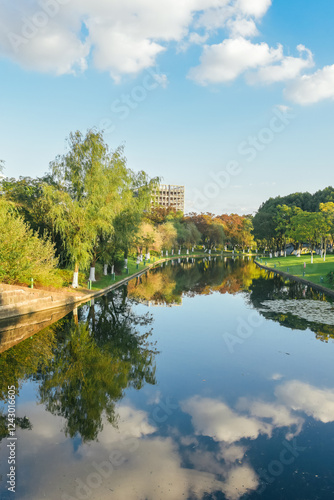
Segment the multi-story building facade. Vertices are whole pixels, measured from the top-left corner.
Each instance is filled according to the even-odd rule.
[[[184,186],[174,185],[168,185],[162,184],[153,194],[152,201],[152,205],[167,208],[171,207],[178,211],[184,212],[185,196],[185,190]]]

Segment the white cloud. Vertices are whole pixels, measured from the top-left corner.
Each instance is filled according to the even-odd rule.
[[[119,435],[121,434],[138,438],[154,433],[157,430],[148,421],[146,412],[136,409],[130,406],[125,405],[121,405],[118,409],[118,414],[119,418],[118,422],[117,429],[110,427],[110,431],[108,435],[105,436],[105,442],[112,442],[119,439]]]
[[[153,66],[157,55],[165,49],[162,46],[145,38],[130,36],[123,32],[119,32],[110,29],[110,25],[107,23],[97,25],[93,20],[87,23],[90,33],[90,39],[95,48],[93,52],[95,66],[102,71],[109,71],[112,77],[117,80],[120,74],[134,75],[149,67]]]
[[[144,70],[156,66],[159,55],[168,50],[171,42],[176,42],[179,51],[184,51],[194,44],[204,47],[199,65],[190,70],[189,77],[202,85],[230,82],[245,73],[247,83],[268,83],[292,81],[286,90],[286,95],[289,100],[302,104],[309,104],[334,97],[334,66],[327,66],[311,75],[302,74],[314,65],[312,53],[302,45],[298,45],[299,57],[284,56],[283,47],[272,48],[266,43],[250,43],[249,38],[259,35],[258,26],[272,4],[272,0],[158,0],[74,0],[17,0],[13,2],[5,0],[0,4],[0,56],[9,58],[26,69],[59,75],[81,73],[91,64],[99,70],[108,72],[117,83],[125,76],[133,77]],[[210,45],[210,37],[225,29],[229,35],[221,43]]]
[[[317,420],[319,420],[324,423],[333,422],[334,420],[334,390],[328,389],[319,389],[309,384],[294,380],[281,385],[276,388],[275,393],[279,400],[283,402],[288,407],[296,411],[302,411]]]
[[[251,83],[263,83],[268,84],[290,80],[294,79],[299,76],[302,71],[314,66],[313,56],[312,52],[302,45],[300,45],[296,48],[301,55],[300,57],[295,57],[287,56],[282,59],[279,64],[273,65],[269,65],[259,69],[256,73],[249,75],[248,80]],[[303,53],[307,56],[305,58],[301,57]]]
[[[116,81],[123,75],[135,75],[144,69],[155,65],[158,55],[167,49],[169,42],[178,42],[182,48],[192,44],[203,44],[208,38],[210,30],[227,26],[233,35],[253,36],[257,31],[254,19],[259,20],[270,6],[270,0],[181,0],[126,0],[114,0],[111,4],[110,0],[72,0],[32,1],[18,0],[13,7],[13,2],[6,1],[0,7],[0,17],[3,26],[0,35],[0,54],[9,57],[26,68],[58,74],[72,73],[86,68],[89,55],[97,69],[104,71],[108,71]],[[198,33],[194,31],[194,16],[199,15],[195,27],[204,27],[204,32]]]
[[[285,93],[287,98],[292,101],[302,105],[307,105],[316,103],[328,99],[334,99],[334,64],[323,68],[310,75],[303,75],[293,82],[288,86]]]
[[[230,0],[219,0],[215,2],[211,2],[212,6],[208,1],[205,10],[199,17],[196,23],[195,27],[203,27],[209,30],[216,30],[224,27],[227,25],[230,29],[233,25],[233,22],[236,22],[235,31],[245,36],[253,36],[257,30],[254,22],[253,18],[258,21],[265,15],[271,4],[271,0],[238,0],[234,2]],[[238,31],[237,26],[239,26],[241,31]]]
[[[134,452],[123,450],[124,462],[117,470],[117,478],[112,475],[104,481],[98,496],[102,500],[110,498],[110,489],[115,498],[131,500],[142,498],[153,500],[157,497],[162,500],[170,500],[187,497],[191,490],[193,498],[201,499],[205,492],[220,491],[222,487],[222,483],[216,480],[214,474],[197,470],[183,468],[177,446],[171,438],[164,438],[156,437],[139,441],[139,448]],[[111,449],[102,450],[101,446],[93,444],[94,454],[90,459],[99,462],[107,457]]]
[[[180,42],[177,48],[178,53],[187,51],[191,45],[202,45],[206,42],[209,37],[209,36],[208,32],[203,35],[201,35],[196,32],[191,32],[188,37]]]
[[[227,22],[227,26],[230,32],[231,38],[235,38],[239,36],[244,37],[253,37],[259,34],[255,22],[251,19],[239,18],[235,18],[237,19],[232,19]]]
[[[276,403],[268,403],[260,400],[250,401],[245,398],[241,398],[238,403],[237,407],[239,410],[246,411],[253,417],[261,419],[270,419],[274,428],[285,427],[291,428],[293,426],[296,430],[293,432],[289,431],[286,437],[289,439],[299,434],[302,428],[304,421],[301,417],[292,414],[289,408],[282,404]]]
[[[248,16],[254,16],[255,18],[259,18],[263,17],[273,2],[270,0],[237,0],[236,7],[244,14]]]
[[[247,493],[253,490],[256,490],[259,484],[259,480],[253,469],[248,465],[244,465],[235,467],[230,470],[226,479],[223,485],[223,491],[226,496],[229,500],[237,500]]]
[[[226,463],[233,463],[237,461],[241,461],[244,457],[246,453],[248,448],[244,447],[244,446],[232,444],[233,445],[226,445],[225,443],[221,443],[220,446],[221,451],[220,452],[220,457],[223,458]]]
[[[58,19],[49,16],[42,10],[31,3],[27,3],[16,12],[3,4],[0,8],[0,17],[5,28],[0,29],[0,54],[11,58],[25,68],[43,72],[51,72],[57,75],[80,72],[86,69],[87,65],[86,59],[89,53],[89,44],[81,40],[70,27],[71,24],[62,11],[58,13]]]
[[[165,50],[164,42],[179,41],[187,35],[196,8],[202,6],[205,0],[187,0],[180,3],[176,0],[162,0],[158,2],[151,0],[116,0],[111,3],[107,0],[80,0],[43,2],[18,0],[14,8],[11,2],[7,2],[0,7],[0,16],[3,25],[0,36],[0,54],[10,57],[21,65],[31,69],[59,74],[74,72],[76,68],[85,69],[88,55],[92,53],[94,66],[101,70],[110,72],[112,77],[116,79],[123,74],[133,75],[155,64],[157,55]],[[51,10],[47,7],[50,3],[54,6]]]
[[[27,414],[33,426],[31,430],[18,430],[20,446],[17,451],[21,469],[30,472],[22,477],[19,495],[22,500],[40,499],[46,496],[50,500],[77,496],[79,486],[90,485],[91,495],[102,500],[109,500],[111,489],[114,497],[135,500],[139,498],[172,500],[190,496],[199,500],[206,494],[223,492],[228,500],[237,500],[246,493],[258,489],[259,479],[248,461],[246,446],[236,443],[243,438],[255,439],[261,434],[270,436],[273,428],[297,426],[302,424],[301,417],[293,413],[302,411],[324,423],[334,421],[334,391],[330,389],[321,389],[297,380],[276,386],[274,403],[257,400],[240,399],[235,410],[217,399],[194,397],[181,403],[181,408],[191,416],[196,436],[211,436],[216,442],[215,451],[208,451],[207,444],[193,435],[183,436],[178,432],[172,432],[169,438],[157,436],[155,426],[150,424],[148,413],[128,405],[118,405],[119,423],[117,430],[104,420],[104,427],[97,441],[80,445],[79,449],[73,450],[73,441],[65,436],[62,430],[65,420],[47,413],[43,405],[23,404],[21,414]],[[178,441],[189,448],[185,457],[194,468],[184,467],[185,455],[181,454]],[[0,449],[0,459],[5,460],[6,450]],[[38,456],[38,461],[31,460],[31,456]],[[96,475],[100,483],[96,487]]]
[[[196,396],[183,402],[181,405],[182,410],[190,414],[196,435],[206,435],[211,437],[216,441],[221,441],[231,444],[238,441],[243,438],[256,439],[260,433],[270,435],[271,431],[271,426],[256,419],[240,415],[231,409],[224,403],[218,400],[207,398],[203,398]]]
[[[173,0],[126,0],[115,0],[111,2],[107,0],[32,0],[28,2],[24,0],[18,0],[13,7],[13,2],[5,1],[0,7],[0,18],[2,22],[0,33],[0,53],[25,67],[36,70],[61,74],[74,72],[78,68],[85,69],[89,55],[92,55],[93,64],[100,70],[110,72],[111,76],[117,80],[121,75],[135,75],[144,69],[155,65],[157,56],[166,49],[166,44],[171,41],[182,42],[188,35],[195,13],[226,2],[222,0]]]
[[[247,70],[265,66],[274,62],[282,59],[282,46],[275,49],[270,47],[265,43],[254,44],[245,38],[240,37],[235,39],[225,39],[222,43],[210,46],[206,45],[203,52],[200,65],[190,70],[189,77],[203,85],[210,83],[220,83],[232,81]]]
[[[195,24],[195,28],[204,28],[210,31],[219,29],[224,27],[229,19],[233,18],[236,14],[236,10],[234,6],[230,5],[230,3],[228,0],[220,3],[222,4],[210,7],[212,8],[207,8],[199,17]]]
[[[158,55],[166,50],[165,43],[172,41],[182,41],[187,35],[196,7],[202,3],[198,0],[188,0],[181,2],[174,0],[163,0],[159,2],[152,0],[129,0],[125,3],[121,0],[116,0],[111,5],[109,0],[99,0],[95,2],[91,0],[77,0],[78,11],[83,11],[86,18],[85,22],[89,32],[89,40],[92,46],[93,60],[96,67],[101,70],[110,72],[111,76],[115,79],[122,75],[134,75],[146,68],[154,66]]]
[[[154,430],[148,423],[148,414],[144,411],[137,410],[129,406],[120,405],[117,410],[120,416],[118,428],[114,428],[105,421],[103,430],[99,435],[99,440],[83,444],[74,452],[72,440],[65,437],[61,429],[65,419],[49,414],[42,405],[24,404],[21,408],[22,414],[27,414],[32,424],[32,430],[18,430],[20,445],[17,452],[23,476],[17,492],[21,500],[41,499],[46,497],[50,500],[57,500],[65,498],[87,498],[93,496],[102,500],[110,499],[111,491],[114,498],[133,500],[140,498],[168,500],[187,498],[191,492],[192,498],[200,500],[207,493],[232,489],[228,499],[235,500],[248,488],[257,485],[254,472],[246,470],[242,472],[236,471],[228,481],[227,486],[210,471],[191,469],[183,466],[177,443],[171,438],[164,438],[151,435]],[[5,460],[6,449],[0,449],[0,459]],[[230,471],[220,468],[226,478]],[[206,457],[207,466],[214,462]],[[38,456],[38,460],[32,460],[31,456]],[[240,495],[236,497],[236,491],[241,491]],[[50,457],[52,457],[52,467],[50,467]]]

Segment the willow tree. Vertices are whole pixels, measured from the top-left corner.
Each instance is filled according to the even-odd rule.
[[[128,173],[121,149],[111,153],[104,141],[102,133],[94,130],[89,130],[84,137],[79,131],[70,134],[68,141],[68,152],[56,158],[50,165],[52,183],[44,186],[44,191],[47,214],[63,239],[67,252],[74,265],[74,270],[72,286],[76,288],[78,284],[78,273],[80,267],[86,268],[94,259],[94,253],[99,235],[103,233],[109,233],[112,229],[113,219],[121,209],[122,203],[122,189],[127,183],[127,177]]]
[[[151,179],[144,171],[134,172],[130,170],[130,182],[129,191],[126,196],[127,203],[123,204],[121,212],[116,217],[114,223],[114,231],[111,239],[112,255],[115,256],[118,251],[123,252],[125,263],[125,267],[127,267],[128,257],[130,250],[135,247],[140,229],[141,222],[150,210],[151,206],[152,192],[157,186],[160,179],[157,177]]]
[[[126,160],[123,154],[123,148],[119,148],[108,157],[103,173],[103,185],[99,185],[96,199],[95,200],[96,216],[93,223],[96,230],[97,237],[95,239],[92,254],[89,279],[95,282],[95,266],[97,259],[101,257],[104,264],[108,258],[106,251],[107,248],[105,244],[110,242],[110,238],[115,230],[115,221],[118,215],[127,207],[131,205],[133,196],[131,189],[131,172],[126,166]]]

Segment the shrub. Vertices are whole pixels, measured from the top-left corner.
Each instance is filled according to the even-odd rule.
[[[334,271],[330,271],[327,275],[326,278],[326,282],[327,280],[330,284],[334,284]]]
[[[23,284],[29,284],[32,277],[37,285],[50,286],[61,286],[61,280],[57,273],[56,267],[58,262],[54,253],[54,246],[48,238],[39,238],[15,211],[12,205],[4,200],[0,200],[0,281],[12,284],[18,283]]]

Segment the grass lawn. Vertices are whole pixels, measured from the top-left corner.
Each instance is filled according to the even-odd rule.
[[[128,275],[125,269],[123,269],[121,274],[116,274],[115,278],[113,281],[111,274],[104,276],[99,280],[92,283],[92,290],[100,290],[107,287],[120,281],[128,276],[132,275],[139,271],[144,269],[146,266],[143,261],[139,264],[139,268],[137,269],[136,259],[130,257],[128,260]],[[153,257],[150,262],[153,263]]]
[[[311,265],[311,255],[307,254],[308,255],[302,255],[299,259],[295,256],[272,258],[273,259],[268,258],[256,259],[260,264],[267,265],[267,267],[274,268],[280,270],[295,276],[301,277],[311,282],[322,285],[330,289],[334,289],[334,282],[332,285],[327,278],[327,274],[331,271],[334,271],[334,255],[330,254],[326,256],[326,263],[319,255],[314,255],[314,263]],[[304,261],[306,263],[306,267],[304,270]],[[303,276],[303,271],[306,274]]]

